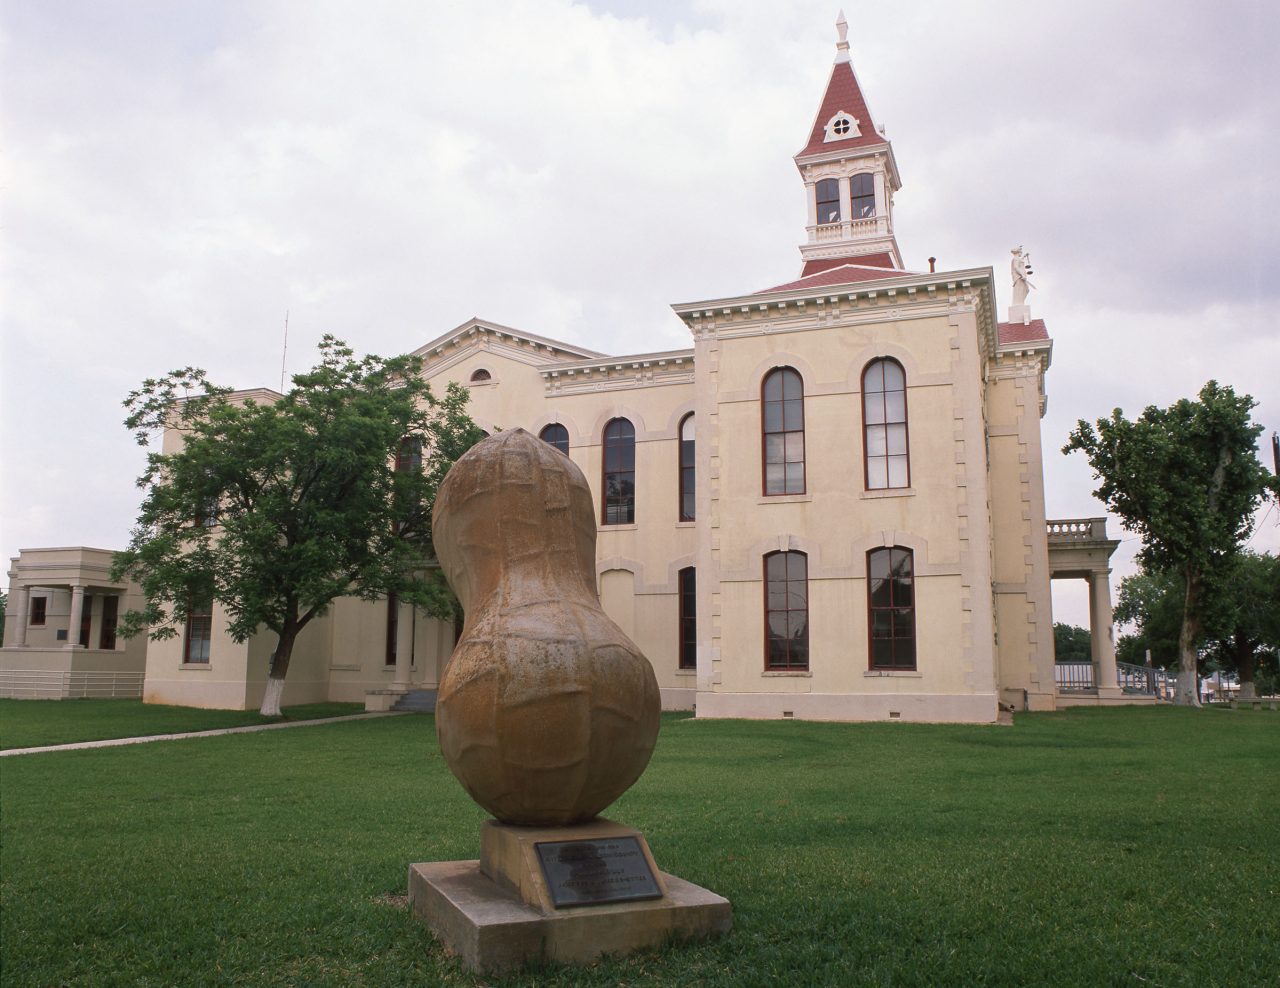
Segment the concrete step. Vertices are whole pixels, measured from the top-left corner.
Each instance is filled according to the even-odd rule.
[[[398,699],[391,709],[398,712],[413,712],[434,713],[436,705],[437,689],[419,689],[409,691]]]

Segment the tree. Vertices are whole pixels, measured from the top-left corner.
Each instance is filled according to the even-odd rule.
[[[1219,577],[1219,571],[1233,559],[1251,531],[1254,510],[1265,497],[1280,495],[1280,485],[1257,459],[1256,440],[1263,428],[1250,420],[1253,399],[1211,381],[1201,389],[1198,401],[1183,399],[1165,409],[1149,405],[1138,419],[1130,422],[1118,408],[1093,426],[1081,419],[1062,452],[1084,451],[1101,485],[1093,492],[1144,542],[1138,558],[1147,569],[1178,571],[1183,581],[1184,605],[1179,637],[1178,703],[1199,706],[1195,644],[1201,632],[1204,583]]]
[[[1092,661],[1092,647],[1091,634],[1089,630],[1078,626],[1055,622],[1053,626],[1055,646],[1055,660],[1059,663],[1086,663]]]
[[[1139,665],[1145,664],[1148,650],[1154,667],[1165,669],[1177,669],[1180,659],[1178,645],[1183,615],[1185,593],[1180,575],[1174,570],[1141,571],[1121,580],[1113,616],[1116,624],[1134,624],[1137,633],[1121,635],[1117,643],[1117,659]]]
[[[1238,675],[1241,696],[1255,696],[1255,680],[1260,677],[1268,683],[1280,670],[1276,664],[1280,654],[1280,556],[1241,552],[1230,564],[1213,570],[1213,579],[1204,585],[1201,604],[1201,633],[1195,644],[1201,658],[1201,672],[1229,672]],[[1155,665],[1171,666],[1177,660],[1177,640],[1183,617],[1185,594],[1181,575],[1171,570],[1151,573],[1143,572],[1122,580],[1116,619],[1137,624],[1138,634],[1127,637],[1134,648],[1151,649]]]
[[[279,715],[283,685],[298,634],[339,596],[356,595],[368,600],[390,593],[438,618],[452,619],[457,604],[438,570],[423,567],[431,556],[430,522],[435,493],[451,463],[484,435],[466,414],[467,390],[453,383],[439,398],[421,378],[421,358],[368,356],[357,360],[343,342],[326,336],[320,345],[320,364],[293,378],[291,391],[279,400],[262,402],[210,384],[203,370],[188,368],[143,383],[124,403],[130,413],[125,423],[144,447],[165,426],[179,431],[183,440],[178,450],[150,452],[139,485],[146,492],[129,547],[115,558],[112,579],[134,578],[141,584],[147,607],[123,615],[120,632],[131,637],[149,627],[152,639],[172,638],[194,608],[218,599],[229,616],[228,634],[243,643],[263,626],[278,636],[261,710],[264,715]]]

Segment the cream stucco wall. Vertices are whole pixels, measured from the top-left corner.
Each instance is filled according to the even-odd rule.
[[[712,324],[695,326],[699,406],[706,419],[699,432],[699,468],[707,479],[707,525],[699,524],[699,612],[712,618],[699,624],[699,715],[990,721],[997,715],[982,381],[984,346],[976,299],[943,306],[924,296],[915,304],[882,309],[877,304],[799,305],[761,317],[746,306],[721,306]],[[915,567],[917,670],[908,672],[870,670],[865,556],[870,549],[894,545],[911,548]],[[906,490],[867,490],[864,475],[861,375],[868,363],[883,356],[898,360],[906,374],[911,477]],[[767,496],[762,493],[761,385],[771,369],[792,366],[805,382],[806,491],[801,495]],[[809,669],[801,673],[765,669],[764,555],[775,550],[804,551],[809,569]]]

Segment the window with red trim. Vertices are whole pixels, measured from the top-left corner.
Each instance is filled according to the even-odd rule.
[[[913,555],[910,549],[895,546],[869,551],[867,558],[870,655],[869,667],[874,670],[916,670]]]
[[[193,602],[188,609],[185,632],[183,662],[191,664],[207,664],[210,660],[210,653],[212,618],[212,600]]]
[[[679,592],[679,629],[680,635],[679,668],[683,670],[696,669],[697,632],[696,627],[696,571],[692,566],[680,570],[678,574]]]
[[[635,523],[635,432],[632,423],[624,418],[615,418],[606,425],[603,436],[603,483],[602,524],[607,525]]]
[[[680,425],[679,448],[679,521],[694,521],[696,516],[696,484],[695,431],[694,416],[692,412],[683,418]]]
[[[808,604],[807,581],[807,556],[802,552],[780,552],[769,553],[764,558],[765,590],[765,665],[768,670],[805,670],[809,668]]]
[[[567,428],[563,425],[558,423],[553,423],[544,427],[538,437],[565,455],[569,455],[569,436]]]
[[[910,487],[910,476],[905,373],[898,362],[889,358],[880,358],[868,364],[862,375],[864,433],[864,469],[866,489],[871,490]]]
[[[805,490],[805,450],[803,381],[799,373],[791,367],[782,367],[769,372],[762,384],[763,494],[768,495],[803,494]]]
[[[395,472],[408,472],[422,469],[422,441],[420,436],[406,436],[401,440],[397,455],[395,467]]]

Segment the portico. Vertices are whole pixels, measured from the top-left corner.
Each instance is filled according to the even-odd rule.
[[[1117,673],[1110,581],[1110,557],[1121,542],[1106,536],[1106,517],[1098,518],[1048,520],[1046,524],[1050,579],[1084,579],[1089,587],[1091,654],[1091,669],[1082,666],[1083,676],[1073,667],[1065,677],[1059,669],[1057,706],[1065,706],[1144,702],[1144,698],[1125,692],[1119,684]]]
[[[127,610],[141,607],[141,594],[134,584],[110,580],[112,551],[86,547],[23,550],[12,560],[8,574],[11,597],[6,613],[4,646],[0,650],[0,696],[43,697],[101,696],[141,696],[145,660],[145,639],[126,642],[115,633],[119,617]]]

